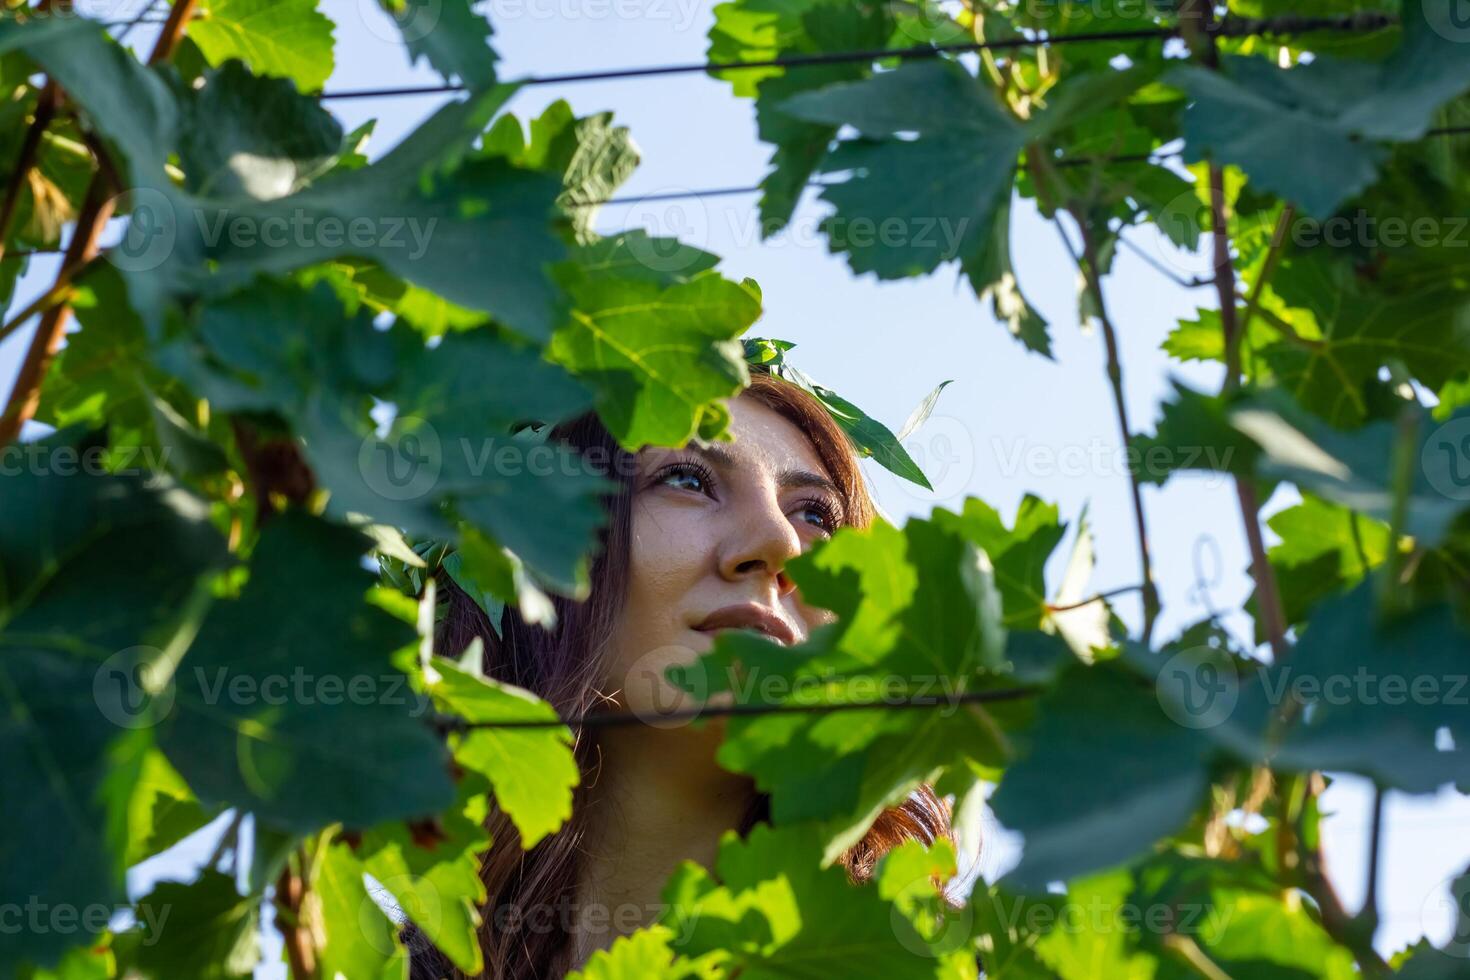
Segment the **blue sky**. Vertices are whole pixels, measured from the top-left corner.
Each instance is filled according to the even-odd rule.
[[[797,342],[793,362],[896,430],[936,383],[952,378],[930,420],[907,444],[937,488],[932,494],[867,466],[877,503],[897,520],[979,495],[1009,518],[1026,492],[1057,503],[1069,521],[1087,507],[1096,538],[1098,591],[1139,581],[1131,513],[1099,335],[1078,326],[1075,273],[1056,233],[1025,201],[1017,204],[1013,250],[1022,287],[1052,326],[1055,362],[1028,353],[1011,339],[950,267],[929,278],[889,283],[854,276],[814,230],[825,208],[811,191],[797,211],[792,233],[760,242],[753,195],[605,208],[597,222],[603,232],[638,226],[681,237],[723,256],[726,276],[755,278],[763,288],[766,314],[752,332]],[[523,119],[562,97],[580,114],[608,110],[634,133],[644,161],[622,196],[755,184],[763,174],[770,149],[756,139],[752,103],[732,97],[727,84],[698,74],[524,88],[509,107]],[[704,59],[712,0],[497,0],[482,6],[494,22],[503,78]],[[1231,486],[1215,477],[1183,477],[1144,494],[1164,611],[1157,635],[1164,639],[1216,608],[1238,608],[1250,590],[1241,521]],[[1378,945],[1391,951],[1425,933],[1445,940],[1452,915],[1441,901],[1446,876],[1470,863],[1470,801],[1446,793],[1440,800],[1390,797],[1380,886],[1384,920]],[[1158,347],[1176,321],[1213,302],[1212,290],[1185,290],[1124,249],[1105,288],[1121,342],[1129,408],[1135,428],[1151,429],[1172,374],[1212,390],[1220,384],[1218,368],[1173,365]],[[424,64],[412,68],[376,0],[324,0],[323,9],[337,21],[337,67],[329,89],[436,82]],[[1350,909],[1364,896],[1368,796],[1359,780],[1345,780],[1326,794],[1329,867]],[[440,96],[334,103],[333,108],[348,129],[372,117],[380,121],[369,153],[379,155],[441,103]],[[134,877],[137,888],[156,877],[182,877],[210,850],[208,841],[188,842]],[[1139,248],[1185,275],[1206,270],[1203,258],[1175,253],[1147,228],[1131,234]],[[988,842],[979,869],[990,879],[1014,861],[1015,843],[997,829]],[[30,334],[27,329],[0,346],[0,383],[8,390]],[[11,306],[16,310],[46,287],[55,261],[36,260]],[[1117,611],[1132,624],[1139,620],[1136,598],[1122,597]],[[126,0],[107,17],[126,18],[142,0]],[[1248,620],[1228,620],[1238,637],[1249,636]],[[143,48],[152,38],[141,29],[133,38]],[[1292,503],[1279,495],[1267,510]]]

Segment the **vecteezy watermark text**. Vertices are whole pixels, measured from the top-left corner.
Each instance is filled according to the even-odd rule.
[[[91,936],[101,936],[117,916],[133,912],[140,917],[142,945],[151,947],[159,941],[172,906],[142,902],[137,906],[113,906],[101,903],[81,905],[48,902],[36,895],[30,895],[25,902],[0,902],[0,935],[39,934],[71,935],[79,933]]]

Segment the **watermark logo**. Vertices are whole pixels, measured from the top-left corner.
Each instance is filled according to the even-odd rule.
[[[683,243],[689,242],[708,243],[710,234],[708,209],[702,197],[685,187],[668,187],[631,202],[628,208],[626,226],[630,228],[642,228],[647,236],[631,235],[625,239],[629,252],[635,260],[652,271],[677,273],[689,270],[705,255],[700,249]]]
[[[123,272],[147,272],[158,268],[172,255],[178,236],[178,215],[170,200],[160,191],[145,187],[126,190],[113,198],[114,213],[131,215],[120,241],[105,253],[109,262]]]
[[[373,889],[360,904],[358,912],[360,932],[374,950],[380,954],[389,955],[395,951],[395,930],[382,928],[382,918],[385,913],[401,924],[405,919],[415,924],[423,935],[430,936],[437,935],[443,918],[443,901],[438,890],[428,878],[407,874],[401,874],[378,882],[379,888]]]
[[[413,417],[404,417],[396,420],[388,439],[370,435],[361,443],[358,456],[359,471],[370,490],[387,500],[403,501],[421,498],[432,490],[438,481],[443,465],[443,453],[440,439],[434,427],[427,421]]]
[[[1177,724],[1190,729],[1213,728],[1225,722],[1232,714],[1239,700],[1240,686],[1237,669],[1228,654],[1212,647],[1198,646],[1177,653],[1164,664],[1155,680],[1156,696],[1166,715]]]
[[[439,24],[442,14],[442,0],[362,0],[358,0],[359,17],[372,34],[380,39],[396,45],[404,42],[413,43],[427,37]],[[383,16],[385,12],[389,17],[385,20]]]
[[[707,671],[698,662],[698,654],[691,648],[678,644],[668,644],[654,649],[640,656],[629,668],[624,678],[621,694],[625,708],[650,727],[661,729],[675,729],[688,726],[707,704],[709,688]],[[668,668],[677,666],[686,668],[682,673],[688,688],[675,685],[664,676]]]
[[[133,646],[115,653],[102,663],[94,674],[93,685],[94,701],[102,715],[118,727],[130,729],[149,728],[159,723],[171,712],[175,697],[175,688],[172,675],[160,650],[150,646]]]
[[[1361,208],[1321,218],[1296,213],[1283,225],[1277,212],[1258,209],[1234,216],[1231,239],[1241,251],[1252,252],[1289,243],[1303,250],[1323,248],[1344,251],[1418,249],[1470,249],[1470,215],[1380,214]],[[1177,196],[1153,215],[1157,230],[1155,254],[1162,263],[1182,274],[1203,281],[1214,275],[1213,251],[1208,240],[1212,222],[1210,209],[1194,189]],[[1195,242],[1193,249],[1182,243]],[[1469,7],[1470,0],[1459,0]]]
[[[924,499],[948,500],[962,495],[969,486],[976,464],[976,449],[973,434],[962,420],[948,415],[931,415],[919,428],[904,439],[902,445],[932,485],[932,494],[913,482],[902,479],[898,481],[907,495]]]
[[[1450,924],[1448,941],[1439,945],[1446,955],[1470,960],[1470,875],[1454,875],[1439,883],[1429,894],[1421,906],[1420,921],[1422,931],[1427,935],[1438,933],[1447,919]]]
[[[1460,501],[1470,501],[1470,417],[1452,420],[1440,426],[1430,435],[1421,452],[1421,464],[1427,480],[1434,489],[1447,498]]]
[[[1456,43],[1464,43],[1470,40],[1470,0],[1428,0],[1422,8],[1426,20],[1432,30],[1443,38]]]
[[[912,2],[901,3],[895,6],[895,19],[899,31],[916,44],[926,44],[932,42],[953,42],[965,40],[965,30],[955,21],[955,16],[963,12],[964,6],[955,0],[912,0]]]
[[[970,945],[974,931],[975,910],[972,903],[966,902],[958,908],[950,905],[941,894],[935,895],[935,884],[927,873],[921,873],[903,885],[891,900],[890,923],[894,934],[904,948],[920,957],[939,958]],[[917,925],[907,910],[914,906],[919,913]],[[931,914],[929,906],[937,906],[936,914]]]
[[[495,0],[488,10],[494,23],[525,19],[529,20],[566,22],[619,20],[624,21],[653,21],[671,24],[674,31],[682,32],[697,26],[704,5],[698,0]]]

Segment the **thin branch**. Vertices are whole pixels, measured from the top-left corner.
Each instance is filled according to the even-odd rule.
[[[1289,202],[1284,205],[1275,227],[1265,260],[1253,286],[1240,321],[1238,329],[1240,343],[1247,343],[1250,325],[1260,308],[1265,287],[1279,265],[1284,253],[1284,243],[1287,239],[1290,226],[1295,217],[1294,205]]]
[[[1208,171],[1214,275],[1221,316],[1224,347],[1225,376],[1221,393],[1227,395],[1238,389],[1241,371],[1240,345],[1242,332],[1237,317],[1235,273],[1231,254],[1224,193],[1223,170],[1218,164],[1210,163]],[[1285,616],[1273,571],[1267,557],[1260,522],[1256,490],[1247,477],[1237,476],[1234,481],[1251,557],[1251,565],[1261,623],[1277,662],[1281,662],[1287,652]],[[1219,62],[1213,32],[1213,10],[1207,0],[1187,0],[1181,8],[1181,27],[1195,57],[1210,68],[1218,68]]]
[[[231,820],[222,833],[208,861],[202,866],[206,869],[215,869],[227,851],[233,851],[237,857],[239,844],[239,834],[245,816],[245,812],[237,809]]]
[[[1394,973],[1374,948],[1372,942],[1372,929],[1364,929],[1366,923],[1356,920],[1348,914],[1327,873],[1324,855],[1319,842],[1316,847],[1303,847],[1302,835],[1288,830],[1288,834],[1294,843],[1299,861],[1303,889],[1318,905],[1324,930],[1339,944],[1348,949],[1357,961],[1365,976],[1378,977],[1389,977]],[[1308,777],[1308,797],[1318,795],[1324,785],[1320,774],[1314,773]]]
[[[35,165],[43,134],[54,118],[59,100],[59,92],[54,83],[49,81],[41,88],[33,120],[26,133],[13,170],[6,183],[3,200],[0,200],[0,259],[4,258],[6,245],[28,175]]]
[[[122,25],[122,29],[113,39],[120,44],[138,25],[146,23],[158,23],[167,22],[154,19],[150,17],[160,0],[149,0],[133,19]]]
[[[59,277],[52,287],[9,320],[0,326],[0,342],[2,342],[24,325],[32,316],[48,311],[60,303],[69,302],[76,292],[70,281],[70,277],[63,279]]]
[[[316,975],[316,960],[310,930],[302,920],[307,887],[305,878],[293,867],[293,862],[288,858],[277,882],[275,891],[276,925],[282,937],[293,980],[310,980]]]
[[[1062,605],[1044,604],[1046,611],[1052,613],[1069,611],[1087,606],[1095,602],[1102,601],[1121,595],[1144,591],[1144,586],[1140,584],[1124,586],[1101,592],[1079,601]]]
[[[1122,371],[1116,333],[1109,316],[1101,283],[1097,248],[1084,212],[1071,202],[1059,202],[1052,197],[1051,189],[1063,185],[1046,155],[1032,147],[1025,156],[1043,213],[1052,212],[1055,226],[1071,259],[1082,274],[1095,303],[1105,342],[1108,374],[1123,448],[1127,450],[1132,438],[1122,380]],[[1152,576],[1152,566],[1139,478],[1136,471],[1130,470],[1129,477],[1139,554],[1143,616],[1142,642],[1149,644],[1160,607],[1158,592]],[[1073,216],[1082,239],[1081,255],[1074,247],[1059,217],[1057,206],[1065,207]]]
[[[1310,352],[1319,352],[1327,346],[1324,341],[1311,338],[1303,337],[1290,322],[1268,309],[1261,307],[1257,309],[1257,314],[1281,334],[1283,338],[1295,346]]]
[[[1132,436],[1124,389],[1120,353],[1116,330],[1109,316],[1102,287],[1098,252],[1093,234],[1084,214],[1079,209],[1072,211],[1082,239],[1083,262],[1081,266],[1088,287],[1092,294],[1104,339],[1107,359],[1106,370],[1110,385],[1122,444],[1125,449],[1131,444]],[[1152,564],[1140,481],[1137,471],[1130,471],[1129,480],[1141,574],[1144,621],[1142,640],[1145,646],[1149,644],[1160,607],[1158,592],[1152,576]]]
[[[1163,937],[1162,942],[1163,946],[1176,957],[1181,964],[1189,968],[1192,973],[1204,980],[1231,980],[1231,976],[1222,969],[1209,957],[1191,936],[1176,932],[1170,932]]]
[[[1364,904],[1358,915],[1359,919],[1371,933],[1375,932],[1379,921],[1378,906],[1378,891],[1384,805],[1384,789],[1375,783],[1371,814],[1366,896]]]
[[[44,313],[22,363],[0,422],[0,448],[19,438],[25,423],[33,417],[39,405],[41,388],[52,361],[63,340],[71,313],[70,303],[64,301]],[[99,169],[92,178],[56,283],[70,282],[81,268],[96,255],[101,232],[113,214],[115,204],[112,192],[115,185],[115,171],[100,144],[93,143]],[[150,65],[162,62],[170,56],[182,36],[184,27],[194,11],[198,0],[176,0],[149,59]]]
[[[39,404],[43,381],[63,338],[70,319],[71,306],[64,301],[48,308],[34,334],[17,376],[4,412],[0,417],[0,448],[17,439],[25,423],[33,417]],[[77,272],[96,255],[100,233],[113,212],[113,202],[103,181],[94,177],[53,290],[68,285]]]
[[[1183,289],[1195,289],[1212,285],[1213,279],[1196,277],[1186,279],[1177,275],[1140,247],[1127,238],[1120,232],[1118,236],[1119,242],[1131,251],[1145,263]]]
[[[165,61],[170,57],[182,38],[185,27],[193,15],[197,4],[197,0],[174,0],[173,4],[148,61],[150,65]]]
[[[1392,501],[1389,526],[1389,549],[1386,574],[1379,577],[1377,586],[1380,610],[1389,615],[1402,611],[1410,602],[1407,589],[1400,588],[1406,580],[1404,551],[1399,546],[1407,519],[1414,474],[1420,455],[1417,449],[1422,408],[1411,394],[1399,408],[1395,422],[1395,433],[1391,453]],[[1400,389],[1413,390],[1411,379],[1402,365],[1390,363],[1390,377]]]

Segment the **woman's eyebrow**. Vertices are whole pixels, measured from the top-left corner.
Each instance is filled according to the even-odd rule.
[[[776,483],[782,489],[796,489],[810,487],[827,490],[839,500],[844,498],[837,485],[827,477],[807,470],[795,469],[788,469],[779,474]],[[692,444],[688,447],[690,451],[702,456],[724,469],[733,469],[738,463],[736,457],[722,446],[713,443],[705,445]]]

